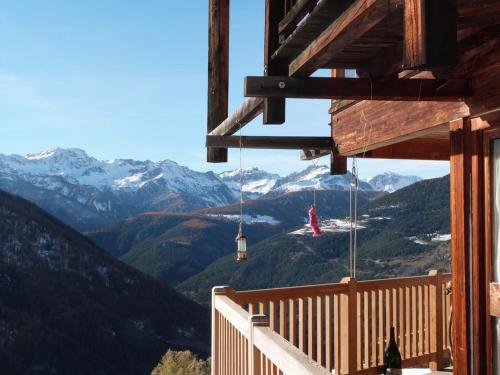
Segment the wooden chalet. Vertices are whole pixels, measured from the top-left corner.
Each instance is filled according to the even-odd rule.
[[[371,281],[359,281],[347,278],[336,284],[240,292],[224,286],[213,289],[212,343],[213,374],[380,374],[384,347],[390,326],[395,325],[404,366],[425,365],[434,370],[444,369],[451,357],[454,374],[494,375],[500,373],[500,247],[499,243],[500,191],[500,0],[265,0],[264,76],[245,78],[245,96],[249,98],[233,113],[228,116],[228,72],[229,0],[209,0],[209,64],[207,156],[209,162],[226,162],[228,148],[239,147],[239,139],[234,134],[262,112],[264,124],[284,124],[282,131],[286,136],[286,98],[331,99],[331,134],[324,137],[309,137],[305,126],[303,137],[242,137],[242,147],[301,150],[301,157],[306,159],[330,154],[332,174],[346,173],[348,157],[431,160],[450,160],[452,275],[435,272],[419,277]],[[331,69],[331,78],[310,77],[319,69]],[[447,280],[452,280],[452,298],[444,292]],[[346,78],[346,70],[356,71],[356,78]],[[448,314],[450,303],[454,312],[452,326]]]

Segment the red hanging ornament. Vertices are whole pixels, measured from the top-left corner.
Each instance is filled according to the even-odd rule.
[[[312,204],[308,212],[309,214],[309,223],[312,229],[313,233],[313,237],[318,237],[322,234],[321,233],[317,218],[315,206],[313,205]]]

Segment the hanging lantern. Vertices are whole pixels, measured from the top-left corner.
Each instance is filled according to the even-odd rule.
[[[243,261],[247,260],[247,246],[246,237],[243,233],[242,226],[242,222],[240,222],[238,235],[237,236],[235,240],[237,243],[237,255],[236,260],[239,261]]]

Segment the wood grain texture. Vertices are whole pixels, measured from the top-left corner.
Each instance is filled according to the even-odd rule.
[[[385,102],[360,102],[349,109],[333,116],[332,123],[334,138],[339,154],[348,156],[362,153],[364,150],[368,151],[412,139],[428,136],[435,133],[441,133],[443,129],[447,130],[449,122],[469,115],[469,109],[466,104],[459,102],[445,102],[441,103],[435,102]]]
[[[470,319],[470,254],[469,242],[470,234],[469,220],[470,220],[471,183],[470,179],[471,173],[470,144],[471,146],[470,119],[464,119],[453,123],[450,128],[450,143],[451,147],[450,168],[450,185],[451,237],[451,260],[453,291],[453,311],[461,312],[454,315],[453,355],[455,368],[460,368],[461,373],[465,375],[472,374],[470,359],[470,337],[469,333]]]
[[[404,21],[403,67],[408,68],[435,68],[453,65],[457,62],[458,55],[457,34],[457,13],[458,9],[456,0],[405,0]]]

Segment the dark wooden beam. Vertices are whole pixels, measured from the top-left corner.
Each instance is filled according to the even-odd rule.
[[[283,19],[279,23],[279,35],[285,35],[289,34],[304,17],[314,8],[318,1],[319,0],[298,0],[292,8],[287,13]]]
[[[209,33],[208,76],[208,92],[207,115],[207,134],[212,131],[228,117],[228,81],[229,67],[228,63],[229,55],[229,0],[209,0]],[[207,150],[207,162],[227,162],[227,149],[223,148],[209,148]]]
[[[226,119],[222,123],[209,133],[209,135],[231,135],[235,133],[246,125],[256,117],[263,111],[263,98],[250,98],[244,102]]]
[[[453,79],[449,80],[421,79],[389,79],[381,81],[373,81],[369,79],[355,78],[337,78],[315,77],[300,78],[292,77],[245,77],[245,97],[271,97],[315,99],[336,99],[369,100],[410,101],[461,101],[470,96],[467,80]]]
[[[335,155],[331,152],[330,167],[330,174],[333,175],[343,175],[347,173],[347,157],[339,155]]]
[[[328,65],[334,55],[359,38],[385,18],[393,5],[397,6],[400,3],[393,0],[357,0],[345,11],[326,29],[314,40],[310,43],[308,47],[291,62],[289,66],[289,76],[309,76],[317,70]]]
[[[286,65],[279,61],[273,61],[272,56],[279,46],[279,23],[284,15],[284,1],[278,0],[265,0],[265,29],[264,52],[264,75],[269,76],[286,74]],[[266,98],[264,102],[263,113],[263,124],[283,124],[285,121],[285,98]]]
[[[404,13],[405,17],[404,30],[404,56],[403,63],[404,67],[409,69],[438,68],[452,65],[457,63],[458,59],[457,32],[457,13],[458,9],[456,0],[405,0],[405,8]]]
[[[333,142],[331,137],[301,137],[291,136],[283,137],[261,136],[243,136],[241,139],[242,148],[273,149],[295,149],[300,150],[304,149],[333,150]],[[236,148],[240,147],[240,136],[209,136],[206,137],[206,143],[207,147],[215,147]]]

